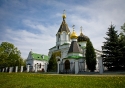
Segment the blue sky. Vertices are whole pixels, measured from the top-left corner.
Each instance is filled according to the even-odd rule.
[[[120,32],[121,31],[120,27],[124,24],[125,20],[125,0],[73,0],[0,0],[0,43],[5,42],[9,42],[14,44],[21,52],[23,58],[26,59],[30,50],[32,49],[32,51],[37,53],[44,54],[48,55],[49,48],[55,46],[56,42],[56,34],[59,28],[62,21],[62,14],[64,9],[66,10],[66,14],[67,16],[66,21],[70,29],[71,32],[72,30],[72,25],[75,25],[75,30],[79,36],[80,32],[80,28],[82,25],[83,29],[83,34],[84,34],[90,38],[93,44],[94,48],[101,50],[101,45],[102,47],[104,41],[105,41],[104,37],[106,37],[106,33],[111,22],[115,25],[116,25],[116,30]]]

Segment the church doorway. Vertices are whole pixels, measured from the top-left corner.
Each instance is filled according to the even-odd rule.
[[[71,61],[67,60],[65,62],[65,68],[67,74],[70,69],[70,62]]]

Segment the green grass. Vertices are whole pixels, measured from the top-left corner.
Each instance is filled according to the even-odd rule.
[[[123,75],[93,75],[94,76],[90,75],[91,76],[87,75],[82,76],[80,75],[71,75],[73,76],[67,75],[55,75],[43,74],[27,73],[0,73],[0,88],[125,88],[125,76]]]

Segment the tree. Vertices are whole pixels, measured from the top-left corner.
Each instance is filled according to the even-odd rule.
[[[55,56],[55,54],[53,53],[49,61],[48,70],[49,71],[57,71],[57,62]]]
[[[16,48],[18,47],[16,47],[11,43],[6,42],[2,42],[0,46],[0,67],[6,67],[15,66],[19,66],[21,64],[21,60],[22,60],[20,51]]]
[[[95,70],[96,66],[96,54],[92,44],[90,40],[90,39],[87,40],[86,51],[86,60],[87,68],[92,72]]]
[[[108,27],[108,32],[106,32],[107,37],[105,37],[106,42],[105,40],[104,45],[102,48],[103,54],[102,56],[103,58],[104,67],[105,66],[109,69],[113,67],[114,69],[114,67],[117,68],[119,67],[120,63],[119,64],[120,58],[119,44],[117,31],[114,30],[115,28],[116,27],[111,24],[109,28]]]
[[[48,71],[57,71],[57,58],[55,57],[61,57],[61,51],[57,51],[53,53],[52,52],[51,58],[49,60]]]
[[[122,30],[120,34],[119,35],[119,44],[120,50],[119,48],[121,56],[120,63],[121,67],[125,67],[125,57],[124,59],[125,55],[125,22],[123,26],[121,26],[121,30]]]
[[[120,49],[119,47],[120,56],[120,60],[119,61],[120,67],[125,67],[125,35],[120,34],[119,41],[119,45]]]

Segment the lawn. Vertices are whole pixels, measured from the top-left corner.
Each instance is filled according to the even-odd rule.
[[[0,73],[0,88],[125,88],[125,76],[123,75],[59,75],[43,74],[27,73]]]

